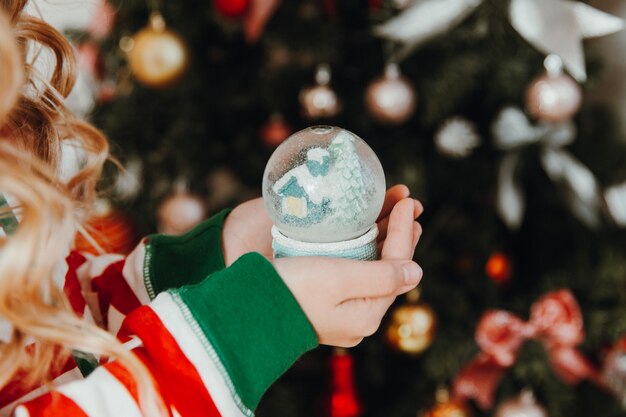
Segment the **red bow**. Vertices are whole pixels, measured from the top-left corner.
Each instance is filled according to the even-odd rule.
[[[453,384],[454,394],[459,400],[474,399],[481,408],[490,409],[493,405],[494,393],[507,369],[515,363],[519,349],[527,339],[533,339],[542,343],[548,352],[554,372],[566,383],[574,384],[586,378],[598,383],[598,373],[588,361],[575,347],[584,340],[583,318],[578,304],[569,290],[558,290],[544,296],[532,305],[530,318],[528,322],[507,311],[489,311],[481,319],[477,328],[475,338],[482,351],[460,371]]]

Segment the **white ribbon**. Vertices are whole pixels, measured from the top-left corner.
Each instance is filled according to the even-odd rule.
[[[374,28],[374,34],[404,44],[406,49],[400,55],[406,55],[416,47],[436,36],[450,30],[459,24],[467,17],[481,4],[483,0],[418,0],[403,12],[384,23]]]
[[[600,189],[592,172],[572,155],[561,147],[572,144],[576,134],[575,125],[570,121],[558,124],[544,124],[536,126],[532,125],[524,113],[519,108],[507,107],[499,114],[492,126],[493,137],[496,148],[507,152],[500,163],[499,169],[496,206],[498,213],[509,228],[516,229],[521,225],[525,209],[525,197],[515,172],[519,164],[521,148],[535,143],[541,146],[540,161],[548,177],[563,190],[570,209],[579,220],[592,229],[600,224]]]
[[[622,30],[624,26],[624,20],[596,9],[583,3],[566,0],[512,0],[510,7],[510,18],[512,26],[534,47],[545,54],[557,54],[562,60],[565,67],[575,79],[581,82],[586,80],[585,58],[582,43],[582,39],[604,36]]]
[[[620,31],[624,28],[624,21],[617,17],[601,11],[583,3],[567,0],[511,0],[509,15],[512,26],[534,47],[545,54],[555,54],[560,56],[566,69],[580,82],[586,80],[585,60],[582,44],[582,39],[604,36]],[[483,0],[418,0],[401,13],[375,28],[374,33],[382,37],[402,44],[403,48],[395,59],[401,59],[415,48],[436,36],[449,31],[458,25],[482,4]]]

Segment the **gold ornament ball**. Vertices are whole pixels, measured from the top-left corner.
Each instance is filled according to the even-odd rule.
[[[436,325],[436,317],[434,312],[428,305],[421,303],[409,304],[400,306],[393,311],[390,324],[387,328],[386,336],[388,341],[393,348],[408,354],[419,354],[426,350],[431,344],[435,335]]]
[[[579,110],[582,103],[582,91],[580,86],[570,77],[565,74],[554,75],[552,74],[544,74],[534,79],[529,86],[526,96],[526,108],[531,115],[539,120],[549,122],[556,123],[571,119]]]
[[[470,417],[471,414],[467,408],[453,401],[446,401],[436,405],[430,410],[425,414],[425,417]]]
[[[129,64],[136,79],[141,83],[150,87],[161,87],[169,85],[179,79],[184,73],[188,64],[188,51],[186,43],[178,34],[165,28],[165,24],[161,15],[153,15],[148,26],[141,30],[128,42],[123,43],[122,47],[127,53]]]
[[[159,208],[158,213],[158,228],[160,233],[175,235],[183,234],[189,231],[206,218],[207,211],[205,203],[199,197],[183,192],[178,192],[166,198]]]
[[[417,101],[414,89],[410,82],[400,74],[396,65],[389,65],[386,70],[383,76],[371,82],[367,88],[365,94],[365,103],[368,110],[372,117],[381,123],[391,125],[398,125],[403,123],[408,120],[415,110]]]

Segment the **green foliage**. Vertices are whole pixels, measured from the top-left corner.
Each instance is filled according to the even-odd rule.
[[[420,357],[412,358],[389,350],[380,332],[352,351],[357,361],[357,383],[367,416],[412,417],[431,403],[436,385],[449,383],[461,367],[478,351],[473,339],[476,322],[488,308],[504,308],[527,318],[531,304],[546,291],[564,287],[572,289],[584,311],[587,338],[581,349],[600,364],[606,347],[626,332],[626,235],[608,224],[593,232],[577,223],[539,165],[537,149],[527,149],[519,172],[529,207],[520,232],[508,231],[495,214],[493,201],[500,153],[490,145],[490,125],[499,109],[508,104],[522,106],[526,86],[542,69],[542,57],[513,30],[507,18],[508,1],[487,0],[462,25],[422,46],[401,63],[402,72],[414,83],[418,94],[418,113],[405,124],[394,128],[380,126],[368,115],[362,100],[367,83],[382,72],[389,45],[371,35],[371,27],[394,14],[386,0],[382,10],[369,13],[366,0],[337,1],[337,18],[330,19],[319,0],[283,0],[257,45],[247,45],[239,21],[226,21],[214,12],[211,1],[178,0],[163,3],[162,12],[169,26],[189,41],[192,67],[180,83],[164,89],[149,89],[133,83],[131,92],[98,109],[93,119],[115,143],[114,151],[122,160],[138,155],[146,162],[141,195],[127,207],[145,232],[153,231],[157,202],[172,190],[168,185],[180,176],[188,179],[193,190],[205,196],[216,191],[207,187],[207,179],[218,167],[229,166],[244,184],[259,189],[263,168],[271,152],[259,140],[259,130],[272,112],[281,111],[296,131],[312,123],[301,118],[297,95],[302,87],[312,84],[315,65],[329,61],[333,71],[332,85],[343,100],[344,112],[331,122],[363,136],[381,158],[389,183],[406,182],[427,207],[422,219],[424,233],[415,258],[424,266],[423,299],[437,311],[439,326],[434,345]],[[529,341],[497,392],[498,401],[513,396],[526,386],[532,387],[553,417],[624,416],[615,398],[590,385],[567,386],[554,376],[543,346]],[[626,179],[626,154],[622,135],[609,108],[585,106],[576,119],[579,135],[570,149],[606,185]],[[321,349],[306,356],[269,391],[260,408],[258,416],[302,417],[323,415],[328,351]],[[475,121],[485,144],[464,160],[449,160],[436,152],[431,137],[444,120],[458,114]],[[115,31],[102,45],[107,55],[106,64],[108,74],[123,74],[125,66],[117,45],[121,37],[132,34],[145,25],[149,13],[144,0],[114,0],[120,14]],[[506,251],[514,261],[514,276],[509,284],[498,286],[485,276],[484,263],[492,252]],[[591,83],[599,65],[591,65]]]

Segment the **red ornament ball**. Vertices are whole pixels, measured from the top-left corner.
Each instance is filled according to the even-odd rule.
[[[505,254],[501,252],[494,252],[489,258],[486,263],[485,268],[488,277],[498,284],[504,283],[509,281],[511,277],[512,272],[512,268],[510,258]]]
[[[103,253],[109,253],[126,254],[130,253],[138,242],[134,227],[128,218],[122,213],[112,208],[111,204],[105,200],[98,200],[95,205],[94,212],[90,218],[85,222],[84,228],[90,236],[85,237],[82,233],[77,233],[74,244],[74,249],[80,252],[90,253],[96,255]]]
[[[279,145],[293,132],[282,116],[277,114],[278,115],[272,115],[270,118],[261,129],[260,135],[263,142],[267,147],[274,148]]]
[[[238,18],[242,17],[247,11],[250,5],[250,0],[215,0],[214,2],[216,10],[224,17],[233,18]]]
[[[160,233],[175,235],[183,234],[189,231],[207,217],[207,210],[204,201],[197,196],[184,192],[176,192],[164,200],[158,211],[158,228]]]

